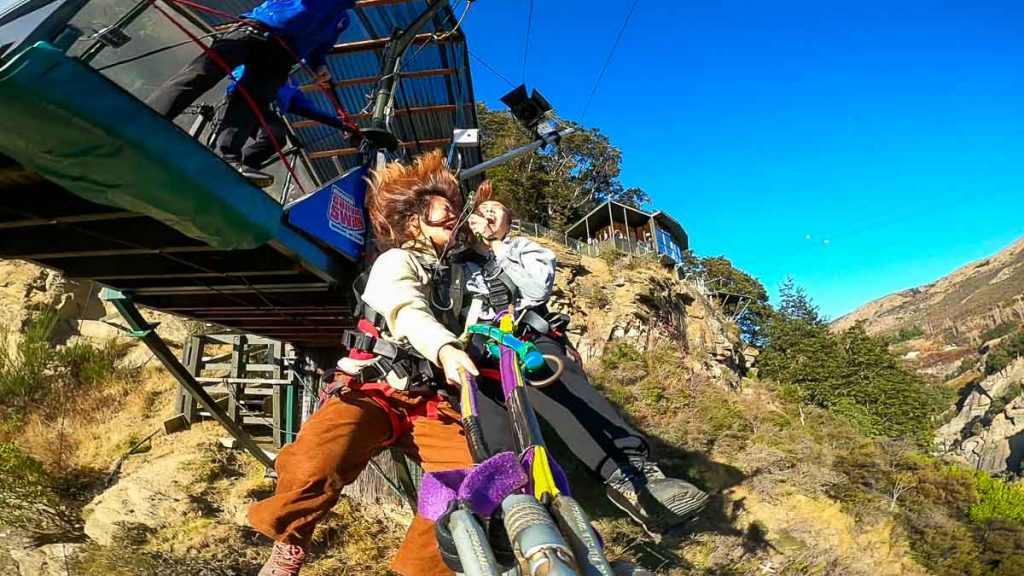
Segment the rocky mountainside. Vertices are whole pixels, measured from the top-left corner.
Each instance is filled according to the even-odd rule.
[[[1024,398],[1021,394],[1021,384],[1024,380],[1024,359],[1018,359],[1002,370],[970,385],[959,405],[959,410],[951,420],[937,430],[936,437],[937,448],[947,455],[959,459],[971,468],[994,473],[1014,472],[1020,473],[1024,455]]]
[[[937,281],[920,287],[902,291],[869,303],[832,323],[835,330],[842,330],[862,321],[869,333],[882,333],[892,336],[896,342],[891,349],[903,356],[906,364],[928,378],[956,392],[960,400],[950,410],[952,417],[940,426],[934,439],[937,451],[972,468],[998,474],[1019,474],[1024,456],[1024,397],[1020,394],[1024,379],[1024,359],[1014,359],[1015,351],[1007,348],[1024,331],[1024,238],[991,257],[966,265]]]
[[[836,320],[833,327],[840,330],[862,321],[869,333],[895,333],[902,329],[918,328],[925,335],[931,338],[943,337],[949,342],[980,344],[978,337],[985,331],[1008,320],[1024,321],[1024,237],[991,257],[971,263],[932,283],[898,292],[871,302]]]
[[[896,507],[934,512],[929,488],[891,497],[889,489],[901,485],[895,471],[896,448],[876,444],[827,411],[789,399],[772,384],[741,376],[756,354],[742,345],[736,329],[703,294],[653,263],[629,258],[585,259],[554,246],[561,260],[552,307],[573,315],[571,334],[596,385],[647,434],[659,464],[671,475],[690,479],[714,495],[708,510],[682,533],[654,542],[605,499],[602,486],[563,459],[577,494],[604,537],[610,557],[637,560],[661,575],[777,575],[914,576],[929,574],[913,551],[915,545]],[[0,427],[0,446],[38,465],[30,468],[44,478],[73,478],[73,490],[43,504],[62,507],[71,520],[61,531],[27,534],[24,528],[0,527],[0,572],[17,575],[241,575],[254,573],[267,552],[267,542],[245,525],[245,508],[273,488],[256,462],[218,442],[225,432],[210,422],[170,435],[159,433],[111,475],[112,465],[170,415],[175,382],[153,365],[77,389],[70,411],[60,397]],[[385,567],[400,541],[409,515],[345,497],[317,530],[306,575],[391,574]],[[19,284],[0,305],[20,319],[18,303],[34,280]],[[60,302],[59,294],[32,288],[38,299]],[[947,481],[936,466],[934,481]],[[40,494],[37,485],[21,499]],[[30,268],[27,279],[45,271]],[[7,487],[0,477],[0,497]]]

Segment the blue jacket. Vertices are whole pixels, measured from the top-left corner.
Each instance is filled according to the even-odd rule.
[[[318,108],[312,99],[305,94],[289,80],[276,92],[276,102],[281,113],[290,113],[305,117],[327,125],[345,129],[345,125],[335,116]],[[236,89],[237,82],[241,79],[245,71],[245,64],[235,68],[231,74],[231,81],[224,92],[229,95]]]
[[[350,22],[347,11],[355,8],[355,0],[267,0],[242,16],[262,23],[279,35],[300,58],[305,59],[307,64],[314,70],[325,63],[327,54],[336,41],[340,33],[346,29]]]
[[[289,80],[276,92],[276,102],[281,112],[289,112],[302,115],[303,111],[318,110],[314,102]],[[240,81],[245,71],[245,64],[235,68],[231,74],[231,81],[225,90],[226,95],[234,92],[238,81]]]

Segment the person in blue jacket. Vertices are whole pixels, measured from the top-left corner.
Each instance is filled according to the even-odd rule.
[[[237,67],[246,65],[246,72],[239,83],[255,102],[258,109],[265,110],[273,100],[278,90],[286,84],[292,66],[301,58],[316,74],[317,82],[328,88],[331,78],[326,63],[326,57],[342,31],[348,27],[350,21],[348,11],[355,7],[355,0],[267,0],[241,16],[240,20],[231,30],[213,42],[210,47],[228,67],[228,71],[204,51],[147,99],[152,109],[172,120]],[[268,177],[242,163],[242,148],[260,122],[245,98],[237,90],[229,97],[222,120],[214,137],[213,151],[253,181],[265,181]]]
[[[327,125],[342,129],[346,128],[345,124],[333,114],[322,110],[289,79],[277,92],[273,102],[274,106],[269,105],[261,111],[270,134],[259,124],[253,127],[240,153],[240,163],[254,173],[260,173],[265,163],[276,154],[274,143],[283,148],[288,137],[286,122],[282,115],[286,113],[294,114]],[[231,75],[233,81],[225,90],[225,99],[229,100],[235,90],[236,84],[244,78],[245,65],[234,69]],[[274,179],[268,174],[264,182],[253,183],[269,185]],[[218,115],[223,113],[227,106],[222,106]],[[218,120],[224,121],[219,115]]]

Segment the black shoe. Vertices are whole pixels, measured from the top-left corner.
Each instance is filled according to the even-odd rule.
[[[654,576],[654,572],[630,562],[620,560],[611,562],[610,564],[614,576]]]
[[[266,188],[270,186],[274,183],[274,176],[257,170],[237,161],[229,161],[229,164],[254,185],[260,188]]]
[[[678,479],[666,477],[656,464],[644,461],[638,461],[615,472],[606,483],[606,494],[613,504],[625,512],[643,527],[648,534],[655,537],[660,536],[672,528],[696,517],[706,505],[709,498],[707,494],[690,483]]]

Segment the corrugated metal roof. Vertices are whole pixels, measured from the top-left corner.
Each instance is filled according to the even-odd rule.
[[[411,46],[402,65],[402,73],[451,71],[437,75],[402,77],[396,91],[391,129],[404,144],[403,151],[410,156],[430,147],[416,143],[450,141],[454,128],[475,128],[477,123],[466,42],[461,32],[456,32],[443,41]],[[343,85],[336,87],[336,93],[347,113],[355,115],[367,109],[374,83],[351,85],[346,80],[380,77],[383,47],[363,51],[331,54],[327,61],[333,79]],[[339,44],[389,38],[395,29],[408,27],[429,5],[428,0],[410,0],[406,2],[357,7],[351,26],[339,36]],[[313,155],[351,148],[337,130],[321,125],[296,127],[296,134],[307,152]],[[334,157],[314,158],[311,162],[318,178],[328,181],[356,163],[354,154]],[[450,33],[459,19],[448,4],[422,29],[420,33]],[[227,13],[241,14],[260,3],[250,0],[202,0],[205,5]],[[481,161],[480,150],[463,149],[463,167],[473,166]],[[322,92],[313,91],[307,93],[323,110],[333,110],[332,104]],[[224,20],[211,15],[196,12],[196,16],[212,25],[224,24]],[[301,84],[308,84],[310,79],[306,71],[297,71],[292,78]],[[414,110],[440,106],[447,107],[437,111]],[[369,126],[369,119],[359,118],[359,125]],[[289,120],[294,123],[302,119],[289,115]]]

